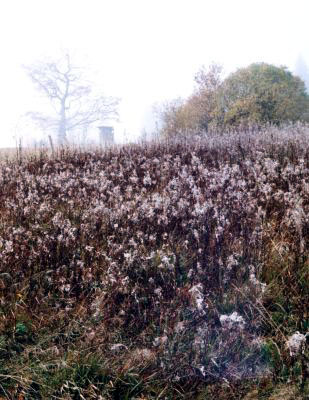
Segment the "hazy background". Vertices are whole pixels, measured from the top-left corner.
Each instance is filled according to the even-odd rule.
[[[22,114],[44,107],[44,103],[36,92],[21,66],[31,64],[46,57],[56,57],[68,49],[78,65],[89,67],[90,74],[107,96],[116,96],[122,99],[120,107],[120,122],[115,125],[116,141],[135,140],[145,127],[149,132],[153,129],[152,104],[180,96],[188,96],[193,88],[193,76],[201,66],[216,62],[223,65],[225,74],[254,62],[265,62],[277,65],[285,65],[292,71],[297,71],[300,57],[309,65],[308,19],[309,9],[309,0],[249,0],[219,0],[213,1],[201,0],[23,0],[1,1],[0,10],[0,39],[1,43],[0,86],[1,120],[0,147],[14,146],[16,138],[23,137],[24,143],[34,136],[38,138],[41,134],[28,127]]]

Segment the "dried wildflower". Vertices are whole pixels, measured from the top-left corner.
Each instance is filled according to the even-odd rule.
[[[8,239],[5,243],[5,252],[8,253],[12,253],[14,251],[13,246],[13,242],[9,240]]]
[[[94,247],[92,246],[87,245],[86,247],[85,245],[85,250],[91,253],[92,251],[93,253]]]
[[[145,186],[153,184],[152,183],[152,181],[150,175],[146,175],[143,180],[143,183]]]
[[[154,288],[154,292],[157,296],[162,297],[162,289],[163,288],[159,287],[155,289]]]
[[[205,311],[205,308],[207,308],[207,304],[206,304],[204,296],[202,292],[203,291],[203,287],[202,284],[197,284],[190,289],[189,292],[191,294],[193,302],[193,305],[200,311]]]
[[[262,295],[265,292],[267,284],[261,282],[257,279],[255,273],[255,269],[253,265],[249,266],[250,273],[249,276],[249,281],[257,291],[261,292]]]
[[[201,374],[205,377],[206,375],[206,371],[205,366],[201,365],[203,366],[199,366],[198,368]]]
[[[175,333],[181,333],[185,328],[185,322],[183,321],[181,321],[177,323],[174,328]]]
[[[127,350],[128,348],[124,344],[120,343],[118,343],[111,345],[110,348],[111,351],[117,353],[121,351]]]
[[[157,337],[155,338],[153,342],[153,345],[156,347],[163,345],[168,342],[168,337],[164,335],[165,336]]]
[[[245,322],[242,316],[241,316],[236,312],[231,313],[233,314],[227,315],[220,315],[219,319],[221,324],[224,329],[244,329],[245,325]]]
[[[290,356],[293,357],[303,353],[304,351],[306,340],[306,335],[301,334],[301,333],[297,331],[292,335],[290,336],[286,342],[286,346],[290,353]]]

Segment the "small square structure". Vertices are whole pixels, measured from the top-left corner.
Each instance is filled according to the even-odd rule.
[[[111,126],[102,126],[98,127],[99,131],[100,131],[99,133],[100,143],[106,146],[107,145],[113,145],[114,143],[114,128]]]

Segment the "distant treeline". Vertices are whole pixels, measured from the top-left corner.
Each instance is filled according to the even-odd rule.
[[[215,64],[208,68],[202,67],[195,77],[196,87],[192,95],[186,99],[176,99],[164,105],[159,112],[162,123],[161,134],[166,137],[178,135],[189,135],[212,130],[233,129],[252,125],[259,126],[270,125],[279,125],[283,123],[300,121],[309,122],[309,96],[306,91],[306,86],[302,79],[294,75],[284,67],[278,67],[264,63],[254,63],[247,67],[239,69],[234,73],[230,74],[226,79],[221,79],[222,68]]]

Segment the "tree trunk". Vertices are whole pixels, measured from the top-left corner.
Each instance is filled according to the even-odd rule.
[[[63,145],[66,141],[66,120],[65,107],[63,103],[61,107],[59,126],[58,129],[58,143],[59,145]]]

